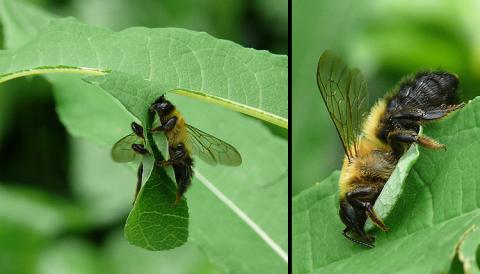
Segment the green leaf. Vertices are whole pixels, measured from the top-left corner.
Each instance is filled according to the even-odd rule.
[[[82,79],[87,82],[98,86],[117,100],[133,115],[142,122],[143,125],[147,125],[149,110],[150,105],[160,96],[166,92],[175,88],[174,86],[170,86],[163,84],[158,81],[151,81],[142,79],[140,76],[116,71],[112,71],[105,76],[89,76]]]
[[[53,84],[54,96],[56,104],[57,112],[61,121],[65,126],[71,135],[89,140],[105,148],[110,149],[113,144],[121,138],[131,133],[129,125],[135,118],[132,114],[128,113],[123,106],[112,100],[111,96],[103,92],[99,92],[97,88],[81,80],[81,76],[75,75],[52,75],[47,75],[47,79]]]
[[[35,36],[39,30],[47,26],[49,22],[54,16],[44,11],[25,3],[22,1],[6,1],[0,0],[0,17],[2,22],[4,34],[5,44],[5,48],[14,48],[23,45]]]
[[[293,268],[295,273],[437,273],[448,271],[455,254],[455,247],[462,242],[478,246],[477,237],[461,237],[480,225],[480,213],[477,204],[480,199],[480,193],[476,191],[479,173],[477,165],[473,162],[480,150],[477,139],[480,129],[476,122],[480,117],[480,98],[477,97],[465,107],[441,121],[427,125],[424,129],[424,134],[433,137],[449,147],[447,151],[420,148],[421,154],[417,162],[413,167],[405,182],[403,191],[385,223],[391,230],[387,234],[375,229],[376,247],[371,249],[356,245],[344,238],[341,233],[344,227],[338,216],[338,197],[337,190],[339,172],[335,172],[327,179],[296,196],[293,201],[293,252],[296,257]],[[376,262],[374,266],[366,262]],[[395,259],[391,257],[394,253]]]
[[[180,29],[160,29],[132,28],[116,33],[104,28],[87,26],[72,18],[52,20],[46,29],[41,30],[33,41],[16,50],[0,52],[0,82],[27,75],[50,73],[83,73],[97,75],[102,74],[106,70],[114,70],[139,76],[143,79],[158,81],[178,88],[180,94],[223,106],[287,128],[287,105],[288,101],[287,90],[287,56],[274,55],[267,52],[244,48],[231,42],[213,38],[207,34]]]
[[[175,204],[175,198],[176,188],[174,183],[168,177],[164,169],[154,165],[154,159],[150,156],[145,156],[143,162],[145,170],[152,170],[150,176],[144,171],[144,178],[148,179],[141,190],[133,208],[128,217],[125,227],[125,235],[128,241],[133,244],[151,250],[165,250],[174,248],[182,245],[188,240],[188,208],[184,198],[177,204]]]
[[[477,259],[477,255],[480,242],[480,231],[476,225],[471,227],[466,232],[462,238],[459,242],[457,246],[457,256],[463,267],[464,273],[472,273],[476,274],[480,273],[480,271]]]
[[[382,190],[382,191],[375,202],[374,207],[375,212],[383,219],[381,220],[386,220],[388,216],[393,209],[397,201],[401,195],[405,187],[404,182],[408,175],[410,170],[417,160],[419,156],[418,144],[413,144],[407,151],[400,159],[393,172]],[[369,218],[365,225],[365,231],[373,229],[374,225]],[[422,135],[422,129],[420,133]]]
[[[241,167],[210,166],[195,157],[195,177],[187,194],[191,219],[191,240],[199,246],[211,259],[228,273],[287,273],[288,259],[288,189],[288,144],[286,140],[275,136],[259,122],[225,109],[193,101],[173,94],[169,97],[183,113],[187,122],[235,146],[242,155],[243,161]]]

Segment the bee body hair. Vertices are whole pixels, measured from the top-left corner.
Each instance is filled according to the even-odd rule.
[[[183,116],[175,107],[170,113],[162,117],[161,123],[164,123],[173,117],[176,117],[177,119],[175,126],[171,130],[165,131],[166,138],[168,143],[170,147],[174,147],[181,143],[183,143],[189,155],[191,155],[192,151],[188,138],[187,125]]]

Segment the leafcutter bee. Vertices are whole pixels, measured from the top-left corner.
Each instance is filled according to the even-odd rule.
[[[375,202],[394,169],[399,159],[413,142],[430,149],[445,148],[443,144],[425,135],[419,135],[420,126],[439,119],[465,105],[459,102],[457,89],[459,82],[457,75],[444,71],[423,71],[402,80],[397,87],[376,102],[370,111],[367,111],[368,103],[367,85],[359,69],[350,70],[342,60],[328,49],[320,57],[317,70],[317,83],[322,97],[339,136],[346,155],[344,159],[339,182],[340,218],[346,227],[343,232],[343,236],[356,243],[373,248],[374,238],[364,232],[364,224],[368,218],[383,231],[389,230],[373,208]]]
[[[171,165],[173,168],[177,185],[176,203],[183,196],[191,182],[193,175],[193,163],[192,154],[196,154],[201,159],[207,163],[213,165],[239,166],[242,161],[240,153],[231,145],[186,123],[182,114],[178,111],[174,105],[163,96],[161,96],[151,105],[150,110],[158,114],[160,122],[160,126],[150,129],[150,132],[164,132],[167,140],[169,153],[169,159],[158,164],[164,167]]]

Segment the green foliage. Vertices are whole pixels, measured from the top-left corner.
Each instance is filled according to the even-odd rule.
[[[215,39],[207,34],[180,29],[159,29],[131,28],[118,33],[102,28],[87,26],[72,18],[52,20],[46,29],[42,30],[32,42],[14,51],[0,53],[0,82],[21,76],[54,72],[67,73],[98,74],[97,71],[115,70],[151,81],[159,81],[168,86],[174,86],[180,89],[202,94],[211,98],[212,102],[229,106],[236,110],[287,128],[287,60],[285,56],[274,55],[267,52],[243,48],[229,41]],[[43,50],[38,53],[39,48]]]
[[[131,243],[150,250],[162,250],[171,249],[182,245],[187,241],[188,235],[188,209],[184,198],[179,204],[175,204],[175,196],[176,190],[174,182],[167,176],[165,170],[162,168],[154,166],[154,160],[151,156],[143,159],[144,170],[151,170],[151,173],[144,172],[144,176],[148,178],[137,198],[137,200],[127,220],[125,228],[125,235],[128,241]]]
[[[180,96],[171,96],[178,107],[183,110],[185,117],[191,117],[191,124],[210,133],[216,132],[216,136],[234,145],[242,155],[243,161],[241,167],[213,167],[199,160],[196,161],[196,176],[187,195],[191,219],[190,230],[192,241],[198,244],[214,262],[220,265],[231,273],[287,273],[288,225],[288,188],[288,145],[285,139],[278,138],[260,123],[233,112],[207,104],[194,104],[189,100]],[[260,236],[261,232],[245,220],[242,213],[258,226],[272,242],[268,242]],[[210,117],[222,117],[222,119],[193,119],[204,112]],[[219,192],[213,192],[212,188],[216,188],[225,197],[219,196]],[[234,205],[242,211],[234,210]],[[275,250],[273,245],[277,245],[279,250]]]
[[[160,253],[150,252],[146,250],[137,248],[127,243],[124,239],[121,231],[114,231],[107,241],[105,248],[104,264],[108,266],[111,272],[108,273],[115,273],[124,274],[136,273],[140,271],[144,274],[169,273],[176,274],[194,273],[203,274],[218,274],[223,273],[214,266],[195,245],[188,243],[178,248]],[[107,273],[108,272],[104,271],[100,273]]]
[[[480,214],[477,204],[480,198],[477,188],[478,168],[475,162],[479,148],[477,140],[480,129],[476,122],[480,117],[480,98],[476,98],[462,109],[443,120],[424,127],[424,133],[447,145],[448,151],[439,150],[435,151],[420,148],[420,155],[405,181],[402,192],[385,222],[392,229],[386,234],[377,229],[373,231],[376,237],[376,247],[371,249],[356,245],[344,238],[341,234],[343,226],[338,216],[338,201],[337,188],[339,172],[336,172],[319,184],[306,190],[293,199],[293,238],[294,244],[293,251],[296,258],[293,269],[296,274],[305,273],[440,273],[448,271],[459,246],[459,258],[465,269],[479,268],[473,265],[476,249],[480,243],[477,230],[480,225]]]
[[[157,96],[173,89],[178,93],[241,112],[287,127],[287,57],[245,48],[231,42],[214,38],[206,34],[180,29],[150,29],[137,27],[118,32],[84,24],[72,18],[51,20],[49,15],[29,7],[28,14],[22,14],[22,2],[5,0],[0,2],[1,21],[4,27],[6,45],[11,49],[0,51],[0,70],[5,80],[23,76],[48,73],[66,73],[96,75],[112,72],[98,77],[89,77],[82,81],[80,75],[51,74],[45,75],[53,87],[57,110],[61,121],[72,135],[97,144],[105,155],[116,140],[129,133],[129,125],[132,120],[138,120],[148,126],[147,108]],[[171,178],[172,169],[153,168],[151,176],[144,176],[145,185],[128,219],[125,232],[129,241],[149,249],[166,249],[183,244],[188,238],[202,249],[214,263],[229,273],[287,273],[286,252],[288,248],[287,226],[287,140],[275,136],[258,121],[240,114],[171,93],[168,97],[184,114],[188,122],[233,144],[242,154],[244,162],[240,168],[211,167],[196,160],[196,172],[200,178],[194,178],[191,189],[186,195],[189,202],[188,210],[185,200],[174,208],[172,201],[174,184]],[[88,154],[98,162],[111,160],[95,156],[101,151],[91,152],[87,149],[81,151],[76,161],[82,168],[77,171],[78,191],[82,198],[81,205],[87,207],[86,219],[92,223],[107,223],[111,216],[102,221],[110,207],[119,215],[132,198],[123,192],[133,193],[134,176],[109,176],[106,172],[102,179],[108,187],[96,188],[89,180],[89,175],[80,175],[80,171],[93,172],[95,163],[88,163]],[[95,262],[89,263],[93,256],[89,246],[80,248],[79,260],[102,270]],[[108,199],[122,191],[121,199],[107,202],[96,199]],[[118,165],[108,168],[121,174],[126,171]],[[120,189],[127,181],[131,181],[131,187]],[[152,165],[152,159],[146,158],[143,163]],[[45,256],[47,262],[53,260],[51,256]],[[206,272],[212,272],[211,267],[206,267]],[[172,213],[169,220],[163,216]],[[94,212],[97,204],[101,210]],[[167,269],[174,269],[172,262]],[[164,147],[159,146],[165,156]],[[89,193],[97,196],[88,198]]]
[[[395,168],[393,172],[382,190],[375,203],[374,208],[375,211],[384,221],[390,213],[394,207],[397,201],[403,192],[405,186],[404,182],[409,173],[411,168],[415,163],[418,159],[419,155],[418,145],[413,144],[405,154],[401,158]],[[365,226],[365,230],[367,231],[373,228],[374,225],[369,218]]]

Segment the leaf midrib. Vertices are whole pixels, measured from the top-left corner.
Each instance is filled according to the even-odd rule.
[[[225,195],[217,188],[215,186],[212,182],[195,169],[195,177],[215,196],[228,208],[233,211],[233,213],[245,223],[248,227],[254,231],[256,235],[262,239],[281,259],[288,264],[288,254],[281,248],[279,244],[274,241],[259,225],[250,218],[248,214],[244,211]],[[212,185],[219,192],[235,207],[244,215],[255,225],[258,227],[258,229],[254,227],[238,213],[236,209],[224,201],[224,198],[220,197],[213,191],[207,186],[204,180],[208,181],[208,183]],[[262,235],[262,233],[265,234],[268,239],[265,239]],[[259,229],[262,231],[256,231]]]

